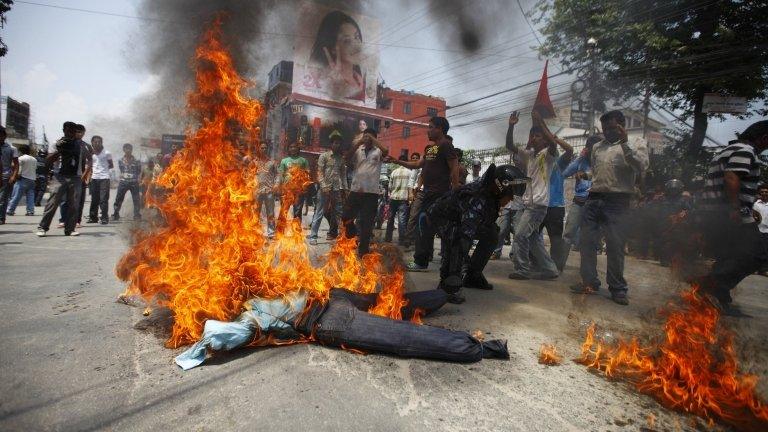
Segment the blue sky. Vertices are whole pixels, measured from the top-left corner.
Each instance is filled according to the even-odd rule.
[[[146,21],[43,7],[16,2],[8,16],[2,36],[10,51],[1,61],[2,77],[2,94],[31,104],[37,135],[41,136],[44,125],[50,139],[58,138],[61,122],[71,119],[88,125],[89,119],[97,115],[118,116],[126,112],[133,97],[158,85],[157,80],[127,59],[129,45],[136,43]],[[380,72],[388,83],[447,97],[448,105],[454,104],[537,78],[542,66],[533,50],[534,42],[522,17],[517,14],[509,16],[513,21],[502,40],[518,38],[514,53],[518,58],[480,57],[448,74],[444,72],[449,64],[463,65],[462,55],[457,53],[399,48],[382,48]],[[385,35],[381,42],[422,47],[442,47],[443,42],[434,25],[430,24],[426,17],[403,26],[399,25],[424,9],[424,3],[405,3],[407,8],[386,7],[388,3],[374,3],[374,14],[381,19]],[[502,119],[476,128],[457,129],[453,135],[463,148],[482,148],[500,146],[506,121]],[[95,0],[38,0],[42,3],[135,16],[138,0],[99,1]],[[741,130],[756,119],[745,121],[731,120],[711,123],[708,134],[721,142],[733,139],[733,130]],[[489,83],[487,70],[493,71],[495,66],[489,66],[484,74],[477,66],[482,64],[500,65],[498,74],[503,80]],[[271,59],[261,68],[266,70],[281,59],[290,57],[290,50],[270,52]],[[88,134],[97,133],[104,135],[109,146],[110,132],[89,130]],[[442,67],[443,75],[429,76],[429,70]],[[515,106],[500,106],[495,109],[501,115]],[[455,122],[470,121],[485,112]],[[523,7],[532,4],[534,0],[526,0]],[[398,30],[387,34],[389,27]],[[505,67],[502,61],[508,61],[509,67]],[[553,79],[549,87],[558,83]]]

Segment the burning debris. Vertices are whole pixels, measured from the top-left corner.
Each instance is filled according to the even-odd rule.
[[[563,357],[557,350],[555,346],[551,344],[542,344],[539,353],[539,363],[550,366],[556,366],[562,364]]]
[[[662,341],[657,345],[644,346],[635,338],[610,345],[595,339],[595,325],[589,326],[579,362],[604,372],[608,377],[619,377],[634,383],[640,391],[655,397],[667,407],[695,414],[710,421],[718,419],[742,430],[765,430],[768,425],[768,406],[756,394],[757,377],[740,371],[734,347],[733,334],[720,323],[720,312],[694,287],[681,293],[683,305],[666,311],[665,333]]]

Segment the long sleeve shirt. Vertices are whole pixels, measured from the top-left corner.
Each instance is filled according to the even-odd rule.
[[[648,150],[645,140],[639,137],[627,143],[629,150],[626,156],[620,142],[611,143],[606,140],[596,143],[593,147],[591,154],[591,163],[593,176],[591,193],[634,193],[637,180],[643,175],[649,164]]]
[[[564,154],[559,156],[556,162],[553,166],[550,178],[549,207],[565,207],[564,178],[563,172],[569,163],[571,159]]]
[[[591,172],[590,158],[584,156],[580,156],[574,160],[563,170],[562,174],[564,178],[570,177],[579,172]],[[592,180],[582,179],[577,179],[574,186],[574,197],[579,198],[586,199],[592,184]]]
[[[322,191],[335,191],[348,189],[346,167],[342,154],[336,155],[331,151],[327,151],[320,155],[317,162],[317,180]]]

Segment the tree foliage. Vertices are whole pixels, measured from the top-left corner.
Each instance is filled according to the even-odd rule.
[[[754,102],[761,101],[750,113],[767,114],[766,98],[768,87],[768,42],[764,37],[768,32],[768,1],[746,0],[540,0],[533,14],[545,37],[541,50],[542,55],[559,58],[566,68],[587,68],[592,61],[587,54],[587,39],[598,39],[595,54],[604,96],[620,100],[634,100],[648,91],[654,97],[660,99],[667,108],[681,112],[685,118],[694,118],[694,131],[691,137],[692,144],[697,147],[702,145],[707,124],[707,115],[700,113],[704,94],[712,92],[745,97]]]
[[[0,27],[4,27],[6,20],[5,14],[11,9],[11,5],[13,4],[13,0],[0,0]],[[0,37],[0,57],[6,56],[7,51],[7,46]]]

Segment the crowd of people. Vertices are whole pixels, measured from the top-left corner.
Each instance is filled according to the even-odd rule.
[[[699,283],[728,314],[741,315],[729,293],[747,274],[768,272],[768,185],[759,185],[759,152],[768,149],[768,121],[755,122],[713,158],[702,190],[692,195],[680,179],[669,179],[660,190],[642,196],[639,186],[649,164],[648,148],[642,138],[629,139],[622,111],[610,111],[600,116],[601,132],[588,137],[583,150],[576,156],[571,145],[551,132],[539,113],[534,111],[526,145],[514,144],[514,129],[520,118],[516,111],[510,115],[505,145],[514,164],[482,170],[480,160],[469,161],[470,173],[462,163],[463,152],[453,146],[449,123],[443,116],[430,118],[424,152],[392,158],[371,127],[362,131],[345,152],[343,135],[336,130],[329,135],[330,149],[319,156],[311,176],[315,182],[292,203],[292,217],[301,219],[312,202],[315,211],[308,221],[308,243],[316,246],[323,218],[328,222],[327,240],[332,241],[342,234],[358,237],[358,255],[370,252],[374,228],[386,226],[383,242],[393,242],[397,224],[397,244],[407,250],[413,247],[413,260],[407,264],[407,271],[427,271],[435,256],[435,236],[440,237],[440,288],[446,292],[449,302],[464,303],[462,288],[493,289],[482,274],[488,260],[501,259],[505,242],[510,241],[510,280],[553,280],[563,273],[571,251],[580,253],[580,282],[570,288],[574,294],[598,293],[602,285],[597,269],[597,255],[604,250],[607,260],[605,283],[613,301],[623,306],[629,304],[629,286],[624,276],[625,256],[629,248],[641,258],[654,257],[667,267],[683,254],[688,258],[700,254],[714,258],[714,267]],[[83,142],[84,126],[67,121],[52,153],[42,149],[33,157],[29,146],[12,147],[5,140],[5,130],[0,128],[1,147],[0,224],[26,199],[26,215],[33,216],[53,175],[58,183],[45,206],[36,234],[44,238],[58,210],[59,226],[67,236],[78,236],[87,191],[92,196],[86,222],[106,224],[118,219],[126,193],[131,192],[135,220],[140,219],[147,184],[169,164],[178,147],[143,164],[134,156],[132,144],[123,145],[123,155],[115,164],[101,137],[94,134],[89,143]],[[297,142],[290,144],[282,161],[271,160],[269,144],[263,143],[255,154],[257,170],[254,196],[255,212],[265,215],[267,236],[275,237],[275,202],[293,167],[309,171],[311,167]],[[684,229],[696,226],[704,248],[698,248]],[[566,205],[565,178],[573,178],[572,202]],[[111,217],[109,209],[111,182],[119,179]],[[383,177],[385,163],[397,167]],[[488,192],[500,188],[511,193],[500,195]],[[549,248],[545,247],[543,232],[547,232]]]

